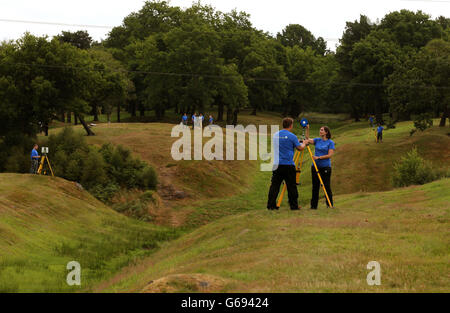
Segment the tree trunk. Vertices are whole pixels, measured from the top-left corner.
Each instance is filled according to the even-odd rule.
[[[233,116],[233,112],[231,108],[227,108],[227,125],[231,125],[232,124]]]
[[[118,102],[117,107],[117,123],[120,123],[120,111],[121,109],[120,102]]]
[[[219,102],[218,107],[218,115],[217,122],[219,122],[223,121],[224,108],[224,104],[221,102]]]
[[[143,104],[139,104],[140,117],[144,117],[145,115],[145,108]]]
[[[71,112],[67,112],[67,123],[71,123],[71,119],[72,113]]]
[[[448,118],[450,119],[450,111],[449,106],[446,106],[446,107],[442,115],[439,126],[441,127],[445,127],[446,121],[447,117]]]
[[[233,125],[236,126],[238,122],[238,116],[239,110],[238,108],[234,110],[233,115]]]
[[[78,125],[78,118],[76,113],[74,113],[74,125]]]
[[[60,121],[64,123],[65,121],[65,113],[63,112],[61,112]]]
[[[253,110],[251,114],[252,115],[256,116],[257,112],[256,106],[254,109],[253,107]]]
[[[136,117],[136,102],[137,101],[133,100],[131,102],[131,113],[132,117]]]
[[[97,106],[98,105],[94,104],[92,110],[93,115],[94,117],[93,121],[96,122],[100,121],[99,120],[98,115],[98,111]]]
[[[81,115],[75,114],[75,119],[79,118],[80,122],[83,126],[86,132],[87,132],[87,136],[95,136],[95,133],[89,128],[84,119]]]
[[[46,137],[48,137],[48,131],[49,129],[48,122],[46,122],[43,127],[44,132]]]

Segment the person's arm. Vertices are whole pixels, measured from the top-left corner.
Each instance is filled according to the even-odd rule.
[[[330,149],[329,148],[328,153],[327,155],[319,156],[321,157],[314,156],[312,157],[316,160],[327,159],[331,159],[331,157],[332,157],[334,153],[334,149]]]
[[[303,141],[300,145],[295,148],[300,151],[301,151],[305,149],[306,145],[305,141]]]
[[[313,144],[314,146],[314,139],[310,139],[309,136],[309,126],[310,128],[309,123],[306,127],[306,133],[305,135],[306,139],[304,141],[305,144]]]

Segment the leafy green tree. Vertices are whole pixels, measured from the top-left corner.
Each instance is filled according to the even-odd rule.
[[[283,66],[277,63],[277,51],[274,45],[268,44],[267,40],[262,40],[253,41],[248,49],[250,52],[244,58],[242,67],[242,71],[248,90],[250,104],[253,110],[252,114],[256,115],[257,110],[267,109],[272,110],[280,108],[287,94],[287,78]]]
[[[56,39],[63,43],[68,43],[80,49],[90,49],[93,41],[88,32],[86,31],[81,31],[81,30],[76,32],[62,31],[61,35],[55,36]]]
[[[366,38],[355,44],[350,55],[352,62],[352,69],[355,75],[352,81],[357,87],[353,93],[358,95],[358,103],[352,103],[355,116],[360,110],[359,114],[376,113],[378,122],[383,122],[381,118],[382,113],[388,112],[389,106],[383,85],[385,78],[392,74],[396,65],[401,63],[405,54],[397,44],[392,39],[392,35],[385,31],[381,31],[377,30],[370,33]]]
[[[414,12],[407,10],[402,10],[387,14],[381,21],[380,25],[376,26],[378,30],[386,30],[393,36],[393,40],[402,47],[412,47],[418,49],[424,46],[433,39],[441,38],[443,34],[443,30],[441,25],[437,21],[431,20],[430,16],[420,11]]]
[[[327,51],[326,43],[322,37],[316,39],[311,32],[301,25],[297,24],[290,24],[284,28],[281,33],[277,33],[277,39],[281,42],[283,46],[292,47],[297,46],[303,49],[310,47],[319,55],[324,55]]]
[[[450,43],[442,40],[432,40],[417,53],[413,55],[406,61],[398,65],[395,70],[386,81],[387,86],[391,112],[399,115],[404,118],[410,118],[411,114],[431,113],[436,114],[442,114],[440,126],[445,126],[446,120],[449,116],[450,90],[448,86],[450,75]]]

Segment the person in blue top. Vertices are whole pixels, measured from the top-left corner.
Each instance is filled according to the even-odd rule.
[[[39,166],[39,161],[40,157],[37,150],[39,145],[35,144],[31,152],[31,166],[30,173],[32,174],[36,174]]]
[[[197,113],[195,112],[192,116],[192,122],[193,124],[192,129],[194,129],[196,125],[198,117],[197,118]]]
[[[209,126],[211,127],[213,124],[214,120],[211,114],[209,117]]]
[[[369,121],[372,128],[374,127],[374,116],[372,115],[369,117]]]
[[[315,154],[313,158],[316,163],[331,204],[333,207],[333,203],[331,187],[331,157],[333,156],[335,149],[335,143],[331,139],[331,132],[328,126],[321,127],[319,133],[320,138],[309,139],[309,124],[306,128],[306,143],[315,145]],[[317,209],[319,196],[320,182],[313,163],[311,168],[312,178],[312,190],[311,209]],[[329,206],[327,200],[325,200],[328,208]]]
[[[187,126],[187,122],[188,118],[186,113],[184,113],[184,115],[182,117],[182,122],[184,126]]]
[[[379,122],[377,129],[377,144],[378,142],[382,143],[382,138],[384,127],[383,128]]]
[[[288,199],[291,210],[297,210],[301,207],[298,206],[298,194],[296,182],[296,171],[293,159],[294,153],[294,148],[300,151],[305,148],[305,143],[301,144],[296,136],[292,133],[293,125],[293,118],[285,118],[283,121],[283,129],[275,134],[273,139],[274,143],[275,157],[274,166],[268,198],[267,209],[272,210],[277,210],[278,208],[276,202],[280,187],[283,180],[285,181],[288,193]]]

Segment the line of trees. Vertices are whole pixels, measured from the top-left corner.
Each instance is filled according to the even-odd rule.
[[[380,21],[374,24],[362,14],[359,20],[347,24],[335,53],[327,50],[324,38],[317,38],[300,24],[290,24],[274,37],[253,27],[247,13],[234,11],[224,13],[197,2],[187,9],[171,6],[165,1],[147,1],[140,10],[125,17],[122,25],[112,29],[107,39],[100,43],[94,43],[87,32],[63,32],[52,39],[26,34],[16,41],[2,42],[0,49],[0,142],[7,142],[6,137],[21,134],[32,137],[42,130],[47,133],[50,122],[56,119],[83,123],[88,135],[94,135],[84,120],[85,115],[92,115],[96,121],[100,111],[109,117],[115,110],[119,122],[121,109],[125,109],[133,116],[144,116],[146,111],[153,110],[157,119],[163,119],[169,109],[178,113],[217,110],[217,120],[237,125],[240,109],[251,108],[254,115],[260,110],[271,110],[295,117],[305,110],[335,113],[348,112],[357,120],[370,114],[376,114],[380,120],[383,113],[390,113],[396,119],[409,119],[411,115],[430,112],[435,116],[441,116],[441,126],[449,116],[450,76],[450,18],[440,17],[434,20],[422,12],[401,11],[389,13]]]

